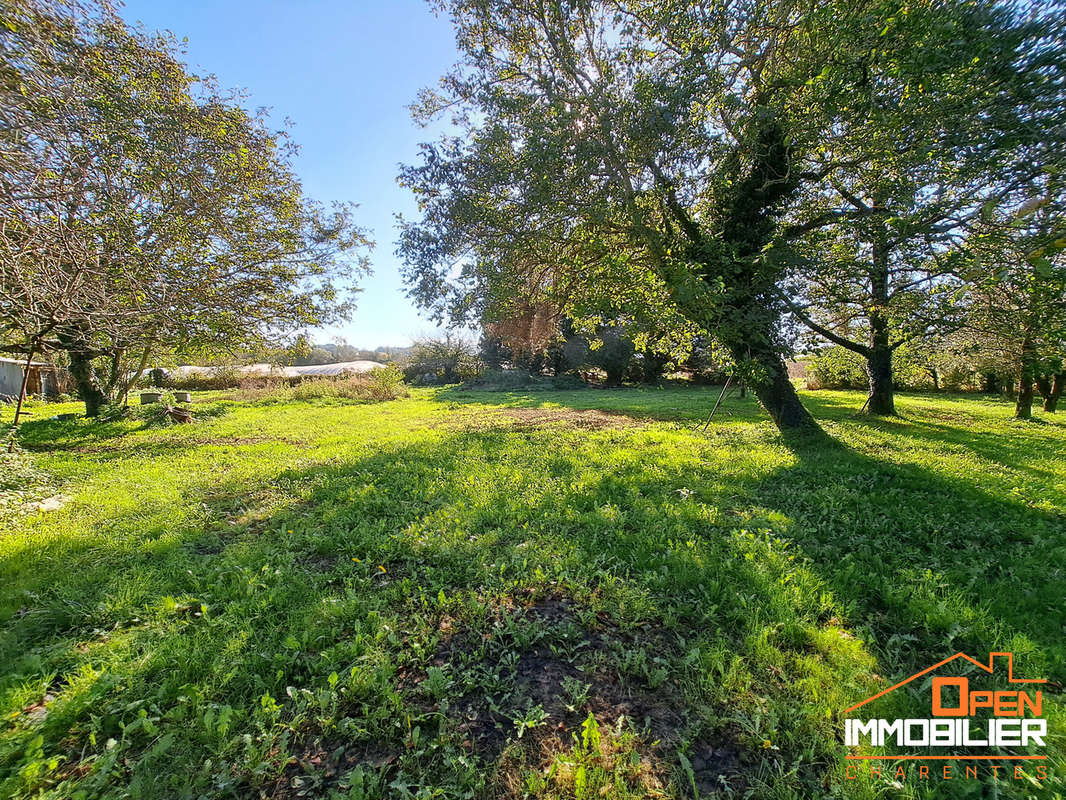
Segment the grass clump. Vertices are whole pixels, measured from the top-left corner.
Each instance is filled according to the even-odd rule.
[[[287,380],[279,383],[266,380],[255,386],[243,387],[231,395],[235,399],[247,402],[261,402],[276,403],[290,401],[302,401],[318,399],[337,399],[373,403],[383,402],[407,396],[408,391],[401,372],[395,365],[388,365],[362,373],[347,373],[337,377],[330,376],[310,377],[294,382]]]

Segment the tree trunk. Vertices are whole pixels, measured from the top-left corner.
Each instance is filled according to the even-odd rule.
[[[774,212],[795,191],[797,184],[791,164],[791,153],[784,130],[772,118],[761,127],[749,174],[733,188],[730,211],[723,224],[722,239],[734,252],[736,274],[729,276],[730,301],[735,317],[725,326],[713,325],[737,364],[755,361],[759,371],[750,382],[752,390],[780,430],[821,430],[809,412],[804,408],[788,375],[781,349],[777,346],[780,314],[775,295],[781,269],[761,260],[760,255],[772,238],[775,228]],[[720,265],[716,263],[704,277],[715,276]]]
[[[34,353],[34,346],[32,343],[28,349],[27,356],[21,383],[8,448],[9,453],[14,451],[23,404],[26,396],[32,360]]]
[[[877,348],[870,351],[867,360],[867,368],[869,376],[869,392],[867,408],[869,414],[895,416],[892,364],[892,352],[886,348]]]
[[[106,393],[113,396],[116,390],[119,386],[123,370],[123,360],[125,352],[125,348],[117,348],[112,356],[110,368],[106,385],[104,389]]]
[[[60,332],[57,337],[68,356],[68,370],[73,380],[80,399],[85,403],[86,417],[97,417],[109,398],[101,387],[92,361],[93,355],[88,346],[85,334],[80,330]]]
[[[1051,386],[1050,391],[1044,398],[1043,410],[1048,413],[1056,413],[1057,402],[1066,387],[1066,371],[1055,373]]]
[[[752,382],[752,389],[779,429],[819,429],[816,422],[800,401],[794,386],[789,379],[784,359],[770,343],[755,348],[754,340],[752,345],[740,344],[729,347],[737,364],[749,360],[755,362],[763,374]],[[758,341],[773,342],[772,338],[759,337]]]
[[[1020,374],[1015,414],[1015,418],[1026,420],[1031,419],[1034,391],[1035,371],[1034,367],[1035,355],[1035,348],[1030,336],[1026,334],[1023,340],[1020,359]]]
[[[870,336],[867,358],[867,368],[869,379],[868,414],[895,416],[892,364],[892,351],[890,347],[888,324],[886,314],[889,298],[888,288],[889,270],[886,235],[882,224],[874,237],[870,278],[871,298],[872,302],[869,314]]]
[[[940,392],[939,373],[937,369],[931,367],[926,370],[931,376],[933,383],[933,392]]]
[[[760,402],[780,429],[818,429],[818,425],[800,401],[793,385],[789,379],[782,359],[778,357],[781,369],[768,383],[761,383],[754,389]]]
[[[130,389],[143,374],[147,366],[152,347],[151,342],[145,346],[137,368],[133,374],[124,378],[120,384],[120,394],[119,398],[124,406],[128,405],[128,394]]]
[[[68,350],[69,363],[68,369],[75,383],[80,398],[85,404],[85,413],[87,417],[97,417],[107,401],[107,397],[99,385],[91,359],[81,352]]]
[[[1035,386],[1041,397],[1046,401],[1051,391],[1051,377],[1044,373],[1039,373],[1035,375]]]

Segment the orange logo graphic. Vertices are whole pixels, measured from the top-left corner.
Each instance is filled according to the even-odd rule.
[[[1044,761],[1048,756],[1031,751],[1046,746],[1047,722],[1042,716],[1042,690],[1033,686],[1047,683],[1045,679],[1015,678],[1012,652],[990,652],[986,663],[959,652],[845,709],[845,745],[851,747],[867,745],[877,747],[923,748],[925,754],[903,753],[888,755],[846,755],[847,760]],[[930,684],[929,717],[924,719],[891,719],[867,718],[854,712],[883,697],[960,659],[964,660],[991,676],[999,662],[998,678],[1003,676],[1002,659],[1006,661],[1007,684],[1022,685],[1026,688],[994,689],[981,687],[981,676],[946,674],[933,676]],[[937,754],[935,750],[968,748],[968,754]],[[1026,754],[998,752],[1002,749],[1027,748]],[[973,754],[972,749],[996,750],[995,754]],[[1039,778],[1045,778],[1046,767],[1038,766]],[[920,767],[921,777],[928,777],[928,767]],[[944,766],[944,777],[949,779],[950,766]],[[976,767],[966,767],[967,773],[976,775]],[[871,775],[880,775],[880,768],[871,768]],[[854,778],[849,765],[847,777]],[[960,661],[955,668],[966,666]]]

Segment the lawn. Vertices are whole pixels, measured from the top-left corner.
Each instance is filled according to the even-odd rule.
[[[757,797],[1057,797],[1066,794],[1066,612],[1066,414],[1017,424],[1003,400],[903,395],[898,420],[858,418],[859,393],[805,393],[829,440],[783,440],[750,399],[730,398],[702,431],[717,390],[685,389],[489,394],[445,388],[374,406],[331,401],[242,403],[200,396],[194,424],[161,428],[136,420],[102,423],[48,420],[71,407],[35,405],[22,437],[34,469],[24,476],[30,495],[59,497],[55,509],[0,516],[0,797]],[[848,706],[959,650],[982,657],[994,649],[1014,652],[1016,674],[1046,676],[1045,709],[1051,731],[1047,781],[991,777],[984,765],[977,780],[930,781],[913,774],[846,780],[841,721]],[[895,695],[901,712],[919,708],[918,686]]]

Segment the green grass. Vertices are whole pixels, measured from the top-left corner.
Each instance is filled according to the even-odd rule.
[[[857,418],[858,393],[821,392],[804,395],[831,440],[783,440],[750,400],[728,399],[705,432],[697,429],[718,396],[709,388],[490,394],[439,388],[377,406],[322,400],[243,404],[206,396],[195,424],[158,429],[137,420],[103,423],[46,420],[70,408],[35,405],[22,439],[47,493],[65,497],[61,508],[0,518],[0,797],[693,797],[1056,797],[1065,793],[1063,686],[1066,675],[1066,416],[1015,424],[1004,401],[938,396],[901,396],[898,420]],[[980,780],[844,780],[843,710],[855,702],[959,650],[981,657],[995,649],[1015,652],[1017,674],[1048,677],[1045,704],[1052,732],[1048,781]],[[920,713],[919,687],[896,694],[897,711]]]

